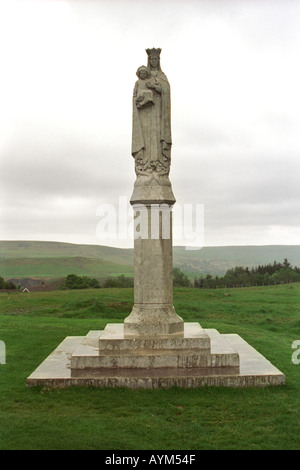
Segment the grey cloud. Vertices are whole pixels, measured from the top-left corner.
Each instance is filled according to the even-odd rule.
[[[245,241],[248,232],[252,240],[261,233],[268,242],[267,226],[279,224],[288,228],[299,224],[299,156],[297,100],[281,99],[297,81],[284,58],[289,52],[291,64],[298,60],[292,55],[299,45],[297,7],[291,2],[233,2],[213,2],[176,2],[168,17],[163,16],[168,8],[166,2],[151,2],[144,8],[141,2],[88,2],[72,2],[70,17],[72,49],[68,50],[68,42],[61,45],[65,53],[73,51],[64,63],[53,43],[47,42],[48,51],[55,58],[50,65],[60,64],[61,68],[55,72],[56,87],[53,96],[57,108],[44,99],[45,108],[36,104],[31,109],[30,100],[43,97],[49,84],[44,83],[36,96],[34,88],[27,100],[16,101],[14,110],[22,116],[12,120],[14,127],[11,138],[6,137],[1,156],[1,199],[3,204],[2,219],[7,234],[19,234],[23,238],[28,233],[44,238],[61,236],[65,240],[73,231],[92,240],[97,204],[110,202],[116,204],[120,195],[130,197],[135,177],[133,160],[130,154],[131,124],[131,96],[137,66],[146,60],[144,47],[162,47],[164,56],[163,69],[171,81],[172,97],[172,133],[173,139],[171,179],[177,203],[204,203],[206,229],[217,241],[217,231],[227,232],[227,244],[232,234],[230,227],[240,227]],[[269,93],[263,75],[268,73],[269,62],[258,61],[263,67],[252,76],[260,87],[262,103],[257,100],[253,108],[233,105],[245,97],[253,84],[248,76],[262,48],[266,58],[275,54],[279,62],[271,63],[274,71],[285,70],[278,87]],[[225,36],[218,55],[218,46],[199,42],[203,25],[212,36],[220,26]],[[242,77],[246,82],[219,105],[218,98],[227,93],[226,85]],[[235,39],[239,41],[236,50],[244,55],[235,59],[245,69],[241,75],[231,51],[224,48]],[[20,82],[24,95],[31,76],[36,80],[34,68],[26,70],[27,81]],[[76,31],[86,35],[84,44],[77,50]],[[35,81],[47,80],[51,66]],[[210,77],[211,66],[216,74],[205,81],[207,87],[202,89],[204,78]],[[67,90],[70,69],[75,79]],[[149,44],[149,38],[158,37],[159,44]],[[32,59],[30,48],[24,46],[28,59]],[[64,93],[60,96],[60,72]],[[77,114],[73,122],[69,106]],[[227,58],[230,65],[223,71]],[[201,101],[207,96],[206,108]],[[111,67],[105,62],[111,56]],[[111,41],[103,41],[107,34]],[[49,64],[45,56],[42,63]]]
[[[57,195],[64,197],[99,197],[104,193],[111,190],[113,186],[117,185],[118,191],[124,186],[125,191],[126,179],[130,178],[130,163],[133,167],[132,157],[128,156],[125,162],[123,152],[115,147],[101,146],[92,146],[79,142],[74,138],[73,142],[62,142],[54,147],[34,145],[27,148],[21,145],[7,151],[3,156],[1,166],[2,189],[8,199],[17,194],[21,195],[26,198],[35,197],[53,197]]]

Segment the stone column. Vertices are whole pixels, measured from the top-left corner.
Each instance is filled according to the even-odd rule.
[[[172,248],[172,208],[175,201],[172,191],[171,186],[155,186],[147,188],[136,186],[131,201],[135,215],[134,267],[134,306],[132,312],[124,321],[124,336],[152,336],[183,335],[184,321],[176,314],[173,304],[173,271]]]

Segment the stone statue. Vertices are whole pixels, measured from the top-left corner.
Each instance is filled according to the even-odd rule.
[[[280,385],[285,383],[285,376],[260,354],[236,334],[221,334],[215,329],[203,329],[198,322],[185,322],[177,314],[173,305],[172,209],[175,199],[169,178],[171,141],[170,120],[170,90],[168,80],[161,70],[159,56],[162,49],[148,49],[148,66],[138,67],[138,79],[134,87],[132,151],[137,176],[130,201],[134,211],[135,227],[139,226],[140,230],[134,233],[134,304],[131,312],[122,322],[108,324],[104,330],[92,330],[85,336],[67,337],[39,367],[27,378],[26,385],[64,388],[71,386],[122,387],[151,389],[177,387],[223,386],[236,387]],[[0,341],[0,364],[5,359],[4,343]],[[167,220],[169,230],[164,229]],[[144,222],[147,230],[141,229]]]
[[[168,80],[165,74],[161,71],[160,62],[160,57],[161,49],[146,49],[148,56],[148,62],[147,67],[143,66],[139,67],[136,73],[138,78],[135,84],[133,95],[133,115],[132,138],[132,155],[135,160],[135,170],[137,177],[135,185],[151,185],[155,184],[164,185],[170,185],[168,176],[170,170],[171,148],[172,143],[171,136],[170,99],[170,88]]]
[[[176,314],[173,304],[173,270],[172,247],[172,209],[175,199],[169,178],[171,150],[170,89],[168,79],[161,70],[160,63],[160,57],[161,49],[146,49],[148,56],[148,66],[140,66],[137,71],[138,79],[135,84],[133,96],[133,110],[132,155],[135,160],[135,171],[137,176],[130,202],[134,210],[134,221],[139,228],[134,237],[134,305],[130,314],[124,321],[124,334],[129,336],[133,335],[142,336],[155,336],[171,334],[183,335],[184,327],[183,319]]]

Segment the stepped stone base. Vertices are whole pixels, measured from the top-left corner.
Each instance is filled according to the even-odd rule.
[[[102,331],[91,331],[84,337],[67,337],[27,379],[26,386],[41,386],[64,388],[72,386],[117,387],[157,389],[177,386],[185,388],[209,386],[248,387],[258,386],[279,385],[285,384],[285,376],[265,358],[239,336],[235,334],[220,334],[215,329],[202,329],[198,323],[185,323],[183,336],[169,335],[165,337],[141,337],[129,338],[124,334],[124,324],[110,324]]]

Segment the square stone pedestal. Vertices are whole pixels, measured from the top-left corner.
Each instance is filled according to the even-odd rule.
[[[185,388],[207,386],[247,387],[256,386],[281,385],[285,383],[285,376],[265,358],[239,336],[235,334],[221,334],[215,329],[202,329],[199,323],[184,323],[184,334],[161,337],[129,337],[124,334],[124,324],[108,324],[103,331],[91,331],[84,337],[67,337],[58,347],[26,380],[27,386],[43,385],[49,387],[90,386],[105,387],[149,388],[147,389],[166,388],[177,386]]]

